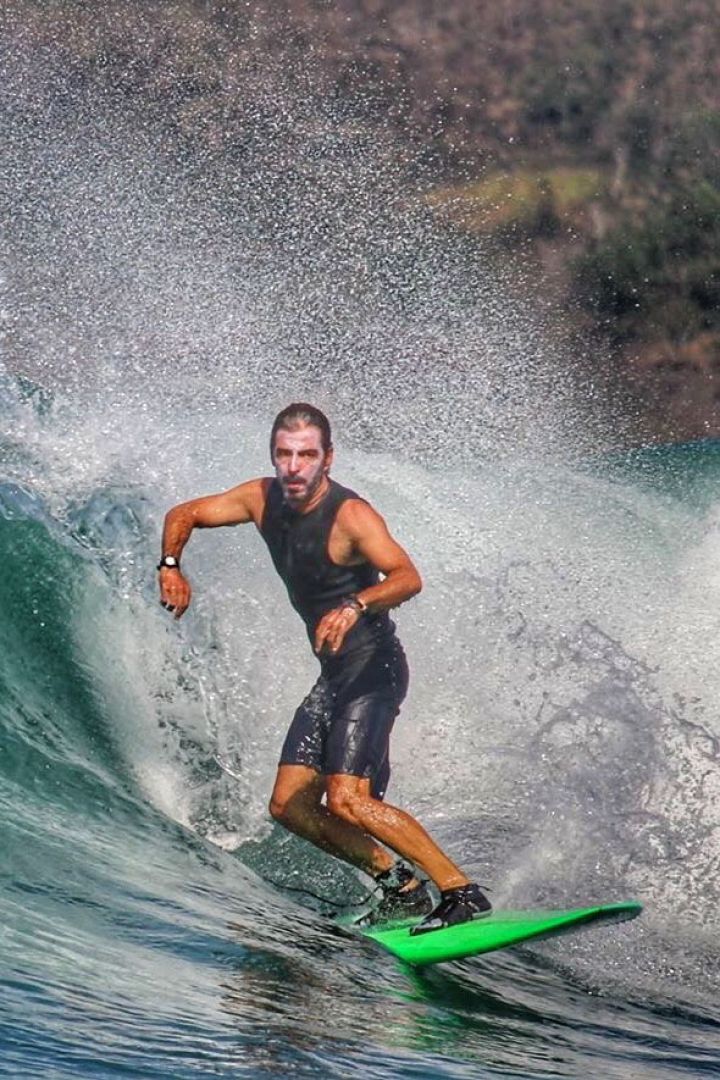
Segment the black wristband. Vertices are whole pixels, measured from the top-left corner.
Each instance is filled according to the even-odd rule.
[[[179,560],[170,555],[164,555],[161,559],[157,566],[157,570],[159,571],[164,568],[170,568],[179,570],[180,568]]]

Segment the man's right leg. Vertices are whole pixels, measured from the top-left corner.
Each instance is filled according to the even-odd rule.
[[[325,778],[309,766],[280,764],[269,807],[271,816],[286,828],[325,851],[359,868],[374,877],[391,869],[395,863],[394,857],[365,831],[352,823],[331,813],[322,803],[325,787]]]
[[[375,839],[354,823],[330,812],[322,802],[326,789],[326,780],[321,771],[325,745],[335,703],[335,694],[326,679],[321,676],[295,713],[281,752],[280,763],[270,804],[270,812],[273,818],[290,830],[331,854],[361,869],[375,879],[386,897],[420,885],[412,872],[400,863]],[[382,799],[382,790],[388,781],[389,769],[385,753],[384,764],[377,775],[376,796]],[[429,909],[424,905],[417,913],[423,914]],[[423,889],[430,907],[433,903]],[[397,710],[396,704],[392,712],[392,720]]]

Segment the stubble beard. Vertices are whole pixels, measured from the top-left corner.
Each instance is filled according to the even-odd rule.
[[[319,471],[318,476],[314,478],[298,492],[294,493],[288,490],[286,485],[291,481],[286,481],[282,483],[284,499],[294,509],[300,509],[312,500],[319,490],[326,476],[326,472],[324,468]]]

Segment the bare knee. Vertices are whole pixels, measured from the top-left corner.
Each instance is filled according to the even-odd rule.
[[[327,797],[327,805],[330,812],[346,821],[356,825],[362,826],[367,818],[367,812],[372,801],[369,797],[354,789],[329,785]]]
[[[277,797],[273,793],[269,805],[269,812],[272,818],[279,823],[282,824],[287,817],[289,804],[291,800]]]
[[[274,820],[287,827],[292,827],[295,822],[315,812],[321,801],[324,788],[324,780],[316,772],[302,766],[280,766],[269,805],[269,813]]]
[[[296,792],[285,795],[273,794],[269,804],[269,813],[276,822],[288,828],[293,829],[315,811],[314,800],[306,798],[303,793]]]

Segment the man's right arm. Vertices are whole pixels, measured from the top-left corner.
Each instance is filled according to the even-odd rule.
[[[263,480],[252,480],[222,493],[203,497],[177,505],[168,512],[165,519],[162,543],[162,556],[172,556],[179,562],[185,546],[194,528],[208,528],[244,524],[253,521],[259,522],[262,511],[263,495]],[[160,598],[163,606],[174,612],[176,618],[180,618],[189,605],[191,598],[190,584],[182,573],[179,567],[161,567],[160,572]]]

